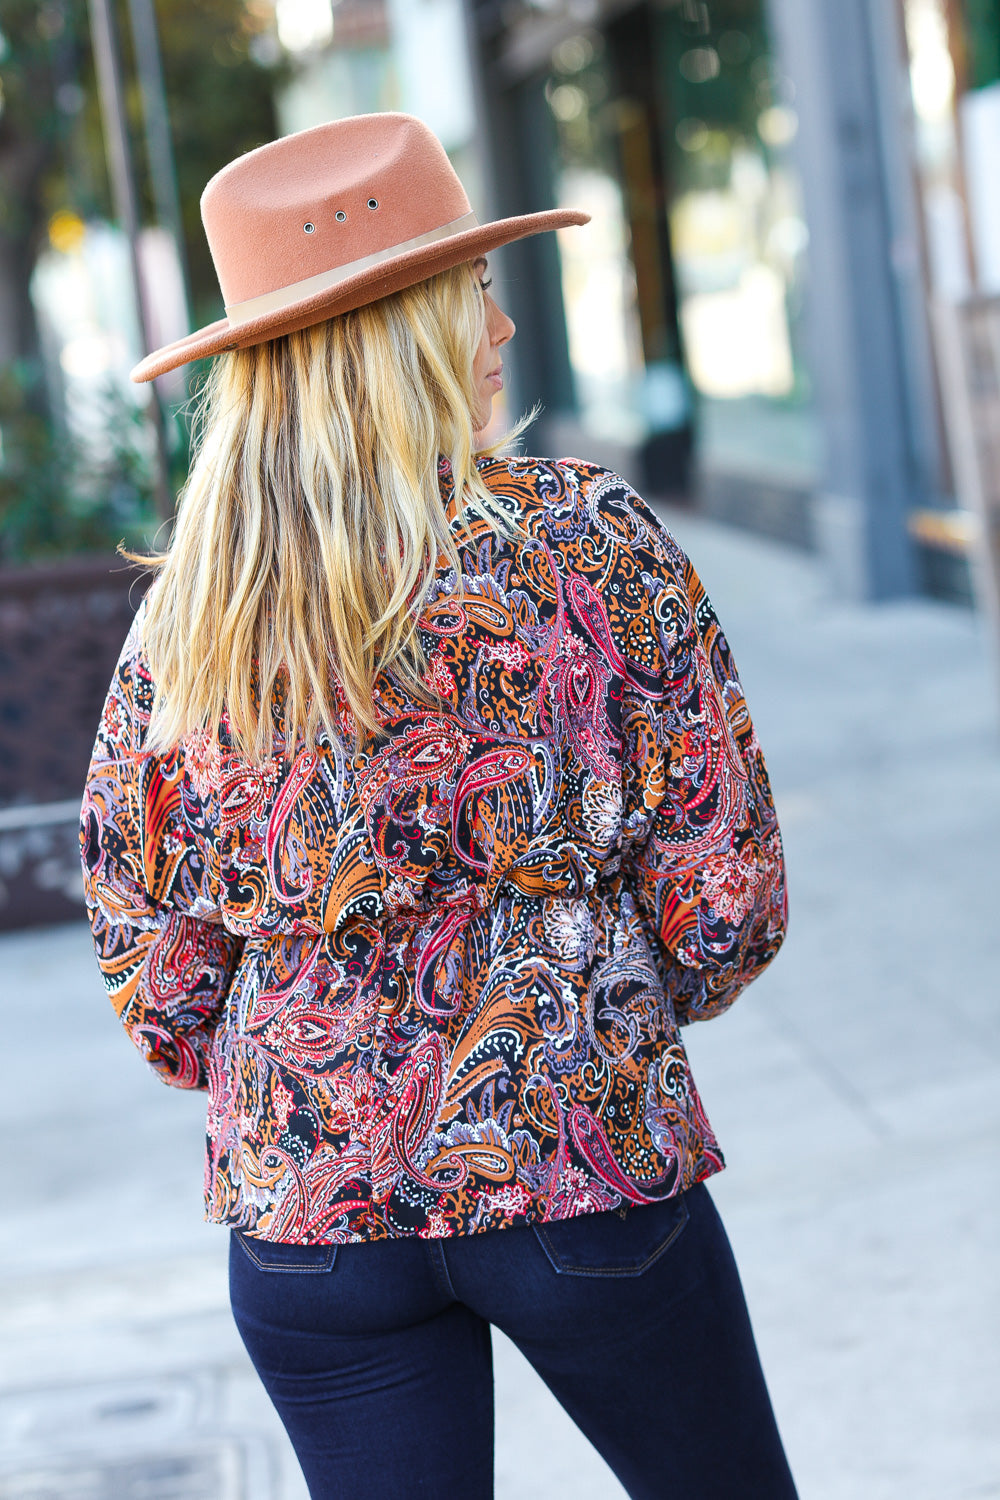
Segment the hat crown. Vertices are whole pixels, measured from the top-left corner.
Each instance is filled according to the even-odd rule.
[[[225,303],[231,306],[392,248],[469,214],[469,200],[440,142],[422,121],[405,114],[387,113],[335,121],[279,139],[243,155],[219,171],[207,185],[201,199],[202,218]]]

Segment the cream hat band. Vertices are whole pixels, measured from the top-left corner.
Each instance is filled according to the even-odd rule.
[[[471,212],[460,218],[399,243],[257,297],[225,307],[230,325],[237,326],[250,322],[263,315],[288,308],[311,296],[341,284],[360,272],[390,261],[404,253],[442,240],[478,225],[476,214]]]

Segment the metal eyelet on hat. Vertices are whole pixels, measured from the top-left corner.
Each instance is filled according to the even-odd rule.
[[[303,226],[304,233],[310,234],[314,233],[316,228],[315,224],[311,222],[306,222]]]
[[[339,222],[345,221],[347,216],[345,211],[340,210],[335,213],[335,219]]]
[[[373,197],[369,199],[367,203],[367,207],[372,210],[379,208],[378,200]]]

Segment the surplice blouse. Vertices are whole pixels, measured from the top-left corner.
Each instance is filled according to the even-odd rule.
[[[577,460],[480,459],[480,476],[520,529],[508,539],[478,520],[462,533],[446,462],[439,479],[459,540],[461,582],[443,558],[418,623],[433,701],[419,701],[383,673],[375,696],[384,734],[356,749],[348,717],[312,750],[281,740],[263,765],[237,755],[226,722],[162,755],[144,750],[154,688],[143,652],[141,606],[106,699],[82,807],[82,844],[87,900],[98,959],[112,1002],[128,1034],[164,1082],[207,1091],[206,1216],[268,1240],[336,1243],[410,1235],[444,1237],[648,1203],[678,1193],[719,1170],[723,1161],[691,1076],[679,1027],[721,1013],[774,956],[786,926],[783,856],[767,773],[725,636],[691,563],[641,499],[615,474]]]

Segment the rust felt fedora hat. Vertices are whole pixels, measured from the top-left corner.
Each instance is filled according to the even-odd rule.
[[[226,307],[226,317],[149,354],[131,371],[133,381],[148,381],[189,361],[262,342],[307,327],[410,286],[463,261],[471,261],[508,242],[543,231],[586,223],[589,215],[571,210],[551,210],[479,224],[443,147],[424,123],[409,115],[387,112],[338,120],[276,140],[233,160],[208,182],[201,199],[202,218]]]

